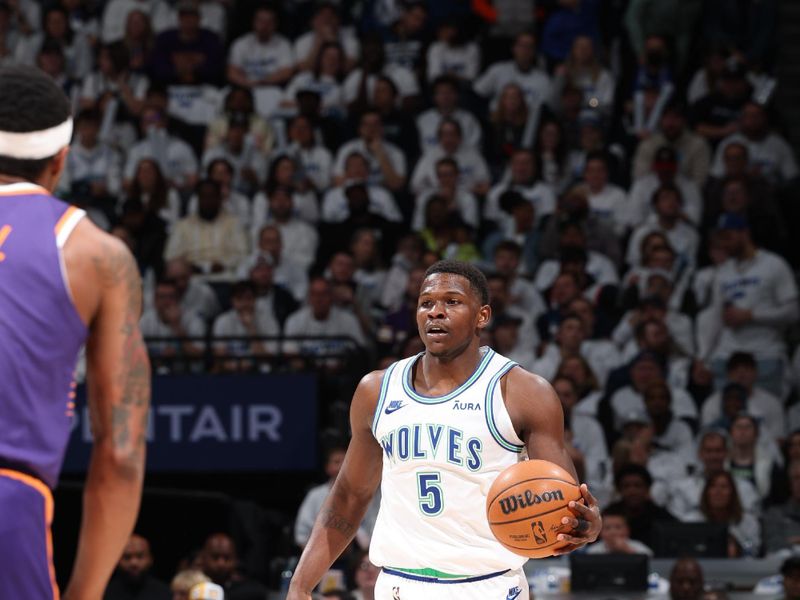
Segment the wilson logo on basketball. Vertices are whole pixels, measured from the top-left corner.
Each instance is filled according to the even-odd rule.
[[[519,494],[500,499],[499,502],[502,512],[507,515],[520,509],[557,500],[564,500],[563,494],[561,490],[548,491],[541,494],[535,494],[527,489],[523,494]]]

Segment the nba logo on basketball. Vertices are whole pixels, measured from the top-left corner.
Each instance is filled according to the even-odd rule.
[[[548,543],[547,536],[542,521],[535,521],[531,523],[532,532],[536,543],[540,545]]]

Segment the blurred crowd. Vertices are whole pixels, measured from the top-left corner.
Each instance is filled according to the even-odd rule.
[[[219,0],[0,0],[0,59],[36,64],[59,82],[73,103],[77,129],[59,195],[86,209],[96,224],[127,241],[144,275],[147,307],[141,321],[154,360],[194,359],[212,349],[217,370],[251,369],[277,358],[317,354],[325,341],[291,340],[298,336],[347,338],[377,367],[423,350],[415,326],[416,295],[427,266],[444,257],[474,262],[486,271],[491,291],[492,324],[482,333],[485,343],[551,381],[564,406],[571,457],[607,512],[607,522],[630,537],[604,533],[603,544],[618,550],[652,552],[656,521],[697,521],[728,525],[730,557],[790,552],[800,544],[800,357],[797,348],[799,248],[790,225],[798,216],[798,164],[774,110],[776,1],[700,0],[660,0],[384,0],[266,3]]]

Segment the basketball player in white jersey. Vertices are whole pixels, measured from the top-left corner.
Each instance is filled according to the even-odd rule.
[[[370,560],[382,569],[375,590],[376,600],[524,600],[530,596],[522,566],[526,559],[508,551],[493,538],[485,513],[486,494],[495,477],[505,468],[516,463],[524,450],[529,457],[551,461],[576,474],[564,445],[563,412],[559,401],[549,384],[479,343],[479,334],[491,319],[486,279],[474,266],[454,261],[442,261],[429,268],[420,291],[417,312],[417,326],[426,352],[365,376],[354,393],[351,409],[352,439],[340,473],[320,513],[292,581],[287,600],[310,600],[312,591],[331,564],[349,544],[379,483],[382,491],[381,505],[370,549]],[[601,529],[599,506],[585,485],[580,485],[585,505],[569,503],[576,517],[563,521],[573,529],[555,536],[554,553],[564,554],[595,540]]]

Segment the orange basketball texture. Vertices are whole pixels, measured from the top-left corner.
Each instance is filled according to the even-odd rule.
[[[511,466],[502,471],[492,484],[487,497],[487,516],[492,533],[502,545],[514,553],[530,558],[545,558],[565,544],[557,540],[557,535],[562,532],[569,532],[571,528],[561,522],[563,516],[574,517],[574,513],[567,508],[570,501],[579,501],[582,497],[579,487],[570,473],[552,462],[541,460],[527,460]]]

